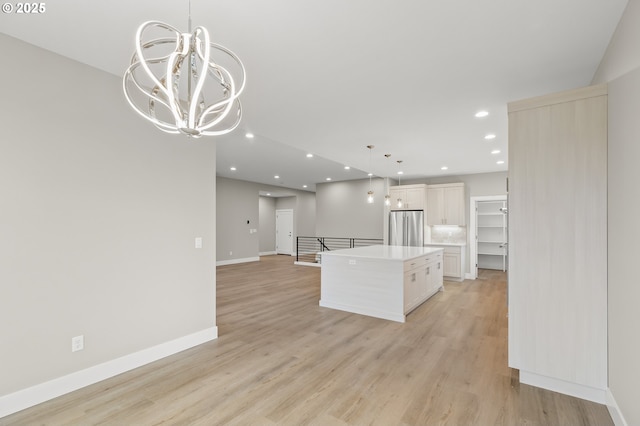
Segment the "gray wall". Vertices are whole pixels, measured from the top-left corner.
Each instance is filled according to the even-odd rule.
[[[366,200],[369,187],[369,180],[321,183],[316,185],[316,222],[315,235],[325,237],[383,238],[384,200],[384,179],[374,179],[372,188],[375,194],[375,200],[374,204],[368,204]]]
[[[275,209],[292,209],[294,213],[294,251],[296,235],[305,235],[308,229],[315,229],[315,194],[311,192],[286,189],[286,192],[294,195],[274,199],[273,226],[264,230],[260,228],[260,191],[283,193],[283,188],[279,187],[221,177],[217,177],[217,225],[218,229],[217,238],[217,262],[231,262],[251,260],[259,257],[259,252],[275,250]],[[274,235],[273,250],[260,250],[260,240],[269,241],[269,236],[262,237],[262,233]],[[250,234],[249,229],[258,229],[257,233]]]
[[[217,261],[257,258],[259,254],[259,190],[254,183],[217,177],[217,219],[216,223],[217,235],[216,243],[217,251]],[[257,233],[250,234],[250,229],[258,229]]]
[[[119,78],[0,34],[0,49],[8,66],[0,66],[0,129],[0,307],[0,397],[75,372],[215,326],[215,144],[165,134],[137,116],[124,100]],[[86,349],[71,354],[71,337],[83,334]],[[204,249],[194,249],[194,237],[203,237]]]
[[[302,193],[297,196],[297,203],[296,207],[297,211],[297,215],[296,231],[298,236],[315,236],[316,220],[316,198],[315,193]]]
[[[640,299],[640,288],[636,277],[637,243],[640,239],[640,224],[637,213],[640,209],[637,186],[640,179],[638,160],[640,156],[640,122],[637,115],[640,110],[640,2],[630,1],[596,75],[594,83],[609,82],[608,189],[608,326],[609,348],[609,388],[628,425],[640,425],[640,406],[638,402],[638,384],[640,380],[640,369],[637,364],[640,357],[640,340],[635,326],[640,323],[640,311],[637,306]]]
[[[274,253],[276,249],[276,240],[275,238],[276,222],[275,212],[276,208],[276,198],[264,196],[260,196],[259,199],[259,249],[259,253]]]
[[[276,199],[276,210],[278,210],[295,209],[296,205],[296,197],[279,197],[277,198]]]

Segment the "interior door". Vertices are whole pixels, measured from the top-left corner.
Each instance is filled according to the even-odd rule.
[[[276,210],[276,253],[279,254],[293,255],[293,210]]]

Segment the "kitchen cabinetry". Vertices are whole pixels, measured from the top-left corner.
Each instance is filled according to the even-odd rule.
[[[507,230],[506,201],[498,200],[496,201],[478,201],[476,209],[477,237],[477,268],[492,269],[506,271],[507,265]]]
[[[440,225],[453,225],[466,226],[465,213],[465,192],[463,183],[453,183],[451,184],[428,185],[427,190],[427,222],[429,226]]]
[[[424,210],[426,205],[426,193],[427,185],[421,184],[415,184],[413,185],[393,186],[389,188],[389,190],[391,201],[391,210]],[[402,205],[398,208],[398,200],[401,200]]]
[[[462,244],[449,244],[427,243],[425,247],[437,247],[443,249],[443,276],[449,280],[462,281],[464,280],[465,272],[465,264],[466,245]]]
[[[405,271],[404,278],[404,311],[406,315],[435,293],[443,286],[443,256],[442,252],[438,252],[407,261],[404,266]]]
[[[607,85],[600,85],[509,103],[508,240],[508,318],[509,366],[520,370],[520,382],[604,403],[608,389],[607,366]]]

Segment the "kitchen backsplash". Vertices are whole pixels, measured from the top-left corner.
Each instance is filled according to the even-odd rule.
[[[447,243],[466,244],[467,240],[466,227],[452,226],[431,226],[431,243]]]

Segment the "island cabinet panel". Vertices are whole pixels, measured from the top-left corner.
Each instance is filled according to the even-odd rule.
[[[520,370],[520,382],[604,403],[608,384],[607,375],[607,94],[606,84],[509,104],[509,180],[508,215],[509,365]]]
[[[406,315],[443,288],[442,267],[442,249],[417,247],[379,246],[371,246],[322,253],[321,290],[320,306],[402,322],[405,322]]]
[[[404,290],[405,294],[404,299],[405,304],[404,308],[406,314],[421,304],[443,287],[443,270],[442,265],[443,257],[442,253],[435,253],[405,262]]]
[[[404,279],[404,313],[407,313],[419,304],[420,299],[425,296],[427,287],[425,267],[421,267],[405,272]]]

